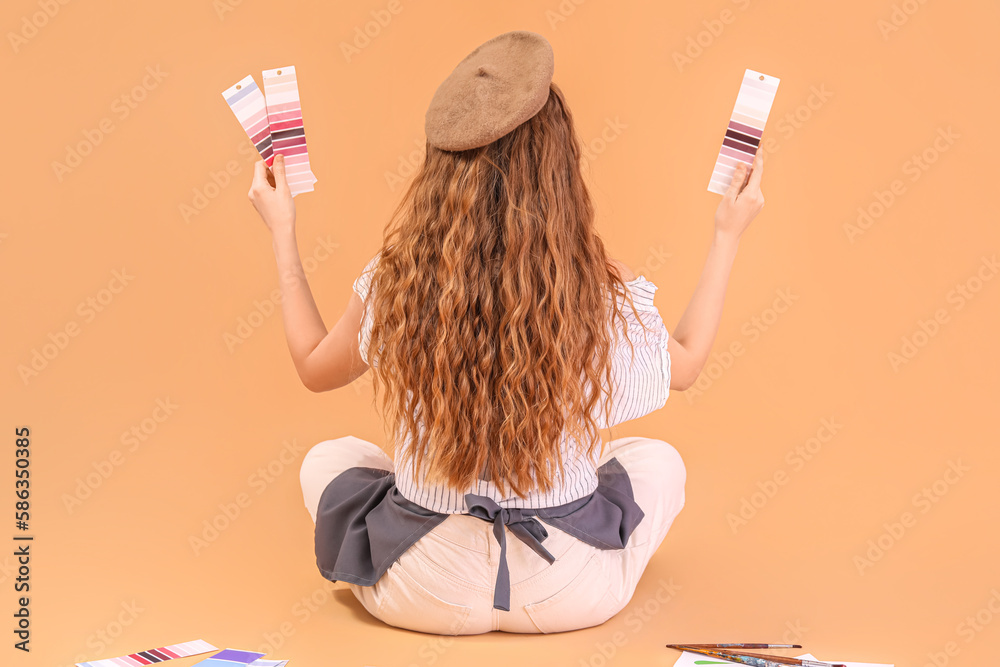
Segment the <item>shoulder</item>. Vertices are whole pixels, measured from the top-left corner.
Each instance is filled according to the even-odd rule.
[[[374,272],[382,257],[385,249],[381,247],[368,261],[363,268],[361,272],[361,276],[370,278],[371,274]]]
[[[617,269],[619,277],[625,282],[636,280],[636,275],[634,273],[625,263],[613,258],[609,258],[609,263]]]
[[[355,292],[364,300],[367,298],[372,279],[372,275],[375,268],[381,255],[381,249],[376,255],[371,258],[363,268],[358,276],[355,280],[353,286]]]
[[[367,263],[363,268],[362,273],[369,273],[374,269],[382,255],[382,250],[380,249]]]
[[[613,265],[624,283],[629,296],[635,309],[641,311],[655,311],[656,308],[653,303],[654,296],[658,286],[644,276],[638,276],[625,264],[619,260],[609,258],[609,264]],[[620,292],[620,287],[615,286],[616,297],[620,302],[624,302],[625,294]]]

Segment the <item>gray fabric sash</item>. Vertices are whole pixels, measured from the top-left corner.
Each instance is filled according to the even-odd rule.
[[[469,493],[464,496],[471,515],[493,523],[493,533],[501,548],[498,573],[494,593],[494,608],[509,611],[510,585],[509,571],[506,559],[506,543],[504,525],[508,527],[512,533],[550,564],[556,560],[541,543],[549,535],[542,524],[518,508],[502,508],[493,500],[487,497]]]
[[[329,483],[321,496],[316,518],[315,547],[318,568],[323,576],[332,581],[344,581],[363,586],[372,586],[407,549],[449,516],[429,510],[404,498],[395,487],[395,473],[379,468],[355,467],[346,470]],[[552,563],[555,559],[542,544],[548,535],[538,519],[600,549],[622,549],[645,514],[635,502],[627,472],[617,459],[612,458],[597,469],[599,486],[592,494],[563,505],[543,509],[502,508],[490,498],[473,494],[465,495],[469,514],[493,524],[493,533],[501,548],[500,566],[494,592],[494,608],[509,611],[510,581],[506,558],[505,526],[541,557]]]

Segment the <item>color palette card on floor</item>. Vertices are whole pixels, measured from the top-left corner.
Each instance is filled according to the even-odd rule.
[[[143,665],[149,665],[173,659],[186,657],[217,650],[215,646],[203,640],[196,640],[188,642],[146,650],[118,657],[87,662],[75,663],[79,667],[137,667]]]
[[[687,651],[683,651],[679,659],[674,663],[674,667],[704,667],[707,665],[737,665],[741,667],[747,667],[741,663],[726,661],[708,657],[704,655]],[[836,660],[822,660],[825,662],[833,662],[844,665],[847,667],[894,667],[894,664],[850,662]],[[821,660],[811,654],[807,653],[806,654],[795,656],[796,658],[817,661]]]
[[[196,663],[191,667],[246,667],[265,655],[265,653],[242,650],[238,649],[227,648],[202,661]]]
[[[777,78],[746,68],[736,101],[710,181],[708,191],[723,195],[731,184],[736,165],[742,162],[751,165],[760,142],[762,135],[780,80]]]
[[[275,154],[283,154],[286,170],[286,177],[292,196],[305,192],[313,191],[313,185],[317,180],[311,170],[306,141],[296,73],[294,66],[265,70],[262,75],[263,91],[249,74],[221,94],[267,165],[271,168]]]

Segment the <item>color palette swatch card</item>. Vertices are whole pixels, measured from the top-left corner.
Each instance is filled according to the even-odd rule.
[[[708,191],[723,195],[731,184],[736,165],[742,162],[751,165],[758,147],[768,116],[780,82],[778,78],[747,69],[744,74],[737,98],[709,184]]]
[[[272,136],[263,94],[251,76],[248,75],[222,93],[224,98],[268,167],[273,164]]]
[[[206,659],[196,663],[191,667],[244,667],[253,663],[266,653],[227,648]]]
[[[266,660],[261,658],[256,660],[248,665],[248,667],[285,667],[289,660]]]
[[[196,640],[188,642],[150,649],[118,657],[87,662],[75,663],[79,667],[136,667],[142,665],[149,665],[177,658],[181,658],[217,650],[215,646],[203,640]]]
[[[264,94],[272,141],[273,152],[283,154],[286,167],[286,176],[292,195],[313,190],[313,185],[317,180],[311,170],[306,142],[295,67],[290,66],[269,70],[262,72]]]

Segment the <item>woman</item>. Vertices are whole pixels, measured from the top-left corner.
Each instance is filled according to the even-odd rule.
[[[317,565],[326,578],[346,582],[369,613],[393,626],[441,634],[560,632],[602,624],[627,605],[645,568],[684,505],[685,466],[675,448],[659,439],[627,436],[601,446],[600,430],[663,407],[670,389],[685,390],[695,381],[706,361],[719,324],[725,291],[740,237],[763,204],[760,186],[764,162],[759,150],[749,175],[741,164],[715,215],[714,236],[700,281],[671,337],[652,301],[657,286],[608,256],[595,228],[593,209],[580,172],[581,150],[565,98],[552,80],[551,48],[541,35],[520,31],[496,37],[469,54],[439,88],[427,113],[427,155],[388,227],[381,248],[354,283],[354,294],[337,324],[328,332],[313,300],[299,259],[294,230],[295,210],[280,154],[274,161],[272,184],[263,161],[258,161],[249,197],[270,230],[281,281],[283,315],[289,350],[303,385],[316,392],[343,387],[371,368],[375,396],[382,395],[394,456],[352,435],[319,443],[308,452],[300,469],[304,502],[316,525]]]

